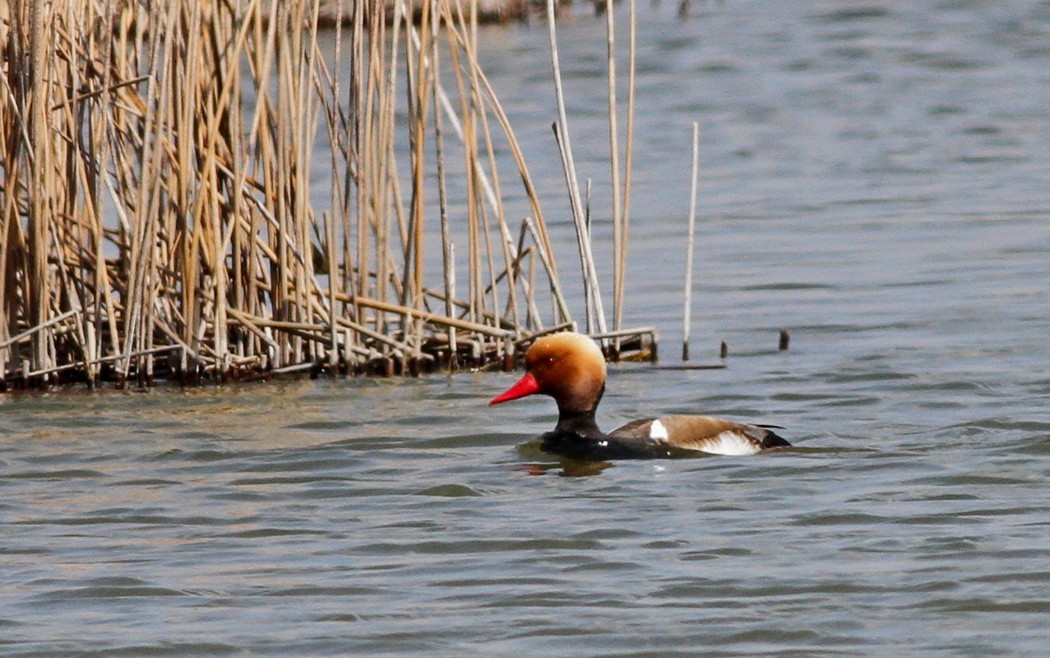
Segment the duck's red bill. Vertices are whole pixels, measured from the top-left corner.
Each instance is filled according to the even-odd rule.
[[[534,394],[539,391],[539,384],[535,377],[530,373],[526,373],[521,379],[506,391],[490,400],[489,404],[493,405]]]

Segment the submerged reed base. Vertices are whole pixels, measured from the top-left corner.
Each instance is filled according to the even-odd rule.
[[[449,369],[511,367],[533,336],[572,325],[540,204],[512,128],[475,55],[477,16],[465,15],[458,0],[354,4],[351,16],[318,39],[321,2],[242,1],[157,3],[14,0],[0,6],[0,44],[6,64],[0,84],[0,389],[50,386],[67,382],[137,384],[240,380],[291,373],[400,374]],[[623,331],[617,317],[607,338],[610,359],[656,354],[652,330]],[[528,207],[511,221],[504,206],[500,165]]]

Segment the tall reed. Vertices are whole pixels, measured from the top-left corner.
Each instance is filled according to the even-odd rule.
[[[64,381],[235,378],[322,367],[347,372],[406,372],[457,363],[474,366],[507,362],[519,345],[542,331],[572,323],[537,194],[510,123],[479,63],[476,44],[477,16],[458,1],[355,3],[346,23],[319,33],[320,0],[297,3],[261,0],[87,3],[74,0],[14,0],[0,8],[0,45],[6,61],[0,97],[0,386],[44,385]],[[495,151],[508,151],[532,213],[522,221],[505,217]],[[319,143],[327,143],[325,180],[312,181]],[[551,298],[548,317],[540,313],[536,295]],[[443,258],[432,264],[433,239],[441,239]],[[331,192],[321,203],[313,193],[319,185]],[[447,159],[461,150],[464,162],[456,168]],[[467,235],[465,250],[452,243],[460,233]],[[466,281],[466,296],[457,298],[457,281]]]

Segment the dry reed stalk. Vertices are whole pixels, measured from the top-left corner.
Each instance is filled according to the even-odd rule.
[[[14,336],[9,337],[0,343],[0,349],[5,349],[36,334],[62,322],[75,315],[78,311],[70,310],[43,323],[32,327]]]
[[[337,239],[336,222],[331,212],[324,212],[322,216],[324,227],[324,254],[329,290],[327,319],[329,326],[328,363],[329,367],[336,367],[339,363],[339,328],[336,321],[339,305],[336,296],[341,287],[342,282],[337,268]],[[340,191],[342,181],[340,176],[341,166],[338,157],[339,153],[346,153],[342,137],[344,131],[340,129],[340,112],[335,103],[323,98],[331,157],[330,202],[332,210],[338,209],[342,205]],[[331,75],[326,70],[331,99],[340,99],[340,75]],[[341,61],[342,45],[342,20],[335,26],[335,62]],[[322,57],[320,64],[325,65]]]
[[[542,329],[542,325],[539,320],[540,314],[534,297],[530,296],[527,298],[528,314],[528,328],[534,331]],[[527,274],[526,278],[530,289],[534,289],[536,272],[537,270],[535,253],[530,251]]]
[[[485,300],[483,295],[482,268],[482,225],[484,217],[475,203],[469,203],[467,215],[468,239],[468,297],[470,304],[469,318],[474,322],[485,310]],[[466,164],[469,174],[466,180],[466,195],[469,200],[477,199],[477,179],[476,172],[479,165],[477,155],[478,141],[476,127],[475,108],[469,101],[465,90],[461,88],[460,93],[464,119],[463,123]]]
[[[409,220],[410,232],[408,257],[404,258],[404,267],[402,304],[420,310],[423,300],[424,252],[424,235],[425,155],[429,99],[432,89],[431,49],[434,43],[429,29],[432,3],[428,2],[422,6],[419,34],[421,39],[414,58],[410,48],[406,56],[409,93],[409,127],[412,191]],[[418,324],[411,322],[410,315],[406,313],[402,318],[402,324],[418,329]]]
[[[445,295],[445,315],[452,318],[454,312],[455,280],[454,248],[450,231],[447,195],[447,185],[444,158],[444,134],[442,113],[439,107],[439,94],[435,93],[433,97],[435,151],[437,174],[440,231],[442,246],[442,262],[444,273],[443,279]],[[449,331],[449,370],[454,372],[458,367],[456,331]],[[439,51],[436,47],[432,53],[434,74],[436,79],[440,80],[440,60]],[[438,22],[433,23],[436,31]],[[437,42],[436,34],[432,39]]]
[[[689,349],[692,287],[696,209],[699,169],[699,122],[693,122],[692,141],[692,157],[690,199],[687,235],[687,248],[684,293],[683,327],[682,361],[689,361]]]
[[[586,307],[588,332],[593,332],[596,324],[599,331],[605,331],[605,319],[593,256],[591,252],[589,234],[586,228],[584,214],[573,156],[564,99],[564,94],[560,70],[560,60],[557,44],[555,10],[554,0],[547,0],[547,12],[551,51],[552,67],[559,120],[554,126],[555,137],[558,143],[570,201],[570,205],[576,227],[577,244],[580,256],[582,277],[587,294],[588,302]]]
[[[625,134],[626,142],[624,154],[624,174],[619,219],[621,240],[614,261],[617,265],[614,274],[614,286],[616,290],[614,299],[618,301],[614,310],[614,329],[620,329],[622,325],[622,318],[626,293],[626,274],[627,270],[633,163],[633,150],[636,74],[636,55],[637,51],[636,36],[637,29],[636,0],[629,0],[628,86],[627,93],[627,122]],[[616,341],[614,349],[618,352],[620,342]]]
[[[31,172],[31,184],[36,191],[53,190],[54,182],[50,175],[51,159],[46,108],[49,104],[49,82],[45,74],[46,47],[51,41],[44,38],[44,14],[46,9],[41,2],[33,2],[30,10],[30,82],[29,129],[32,135]],[[32,281],[42,282],[47,281],[47,251],[51,208],[49,202],[49,195],[35,194],[30,197],[27,234],[29,267],[27,274]],[[26,301],[27,319],[31,327],[43,325],[48,319],[49,296],[47,286],[26,286],[23,290]],[[42,331],[33,333],[29,367],[36,371],[43,371],[49,367],[47,349],[47,334]]]
[[[621,257],[626,248],[622,220],[619,137],[618,130],[618,116],[614,9],[613,0],[606,0],[607,58],[608,84],[608,113],[609,123],[611,194],[613,235],[613,330],[620,329],[622,318],[623,287],[625,280],[621,275],[622,266]],[[617,341],[613,349],[619,346]]]

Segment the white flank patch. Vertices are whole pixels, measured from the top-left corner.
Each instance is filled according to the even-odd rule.
[[[651,422],[650,427],[649,438],[653,440],[664,442],[670,437],[666,427],[658,420],[654,420]]]
[[[749,455],[760,452],[761,448],[745,436],[735,431],[726,430],[709,439],[702,444],[700,449],[706,453],[730,456]]]

